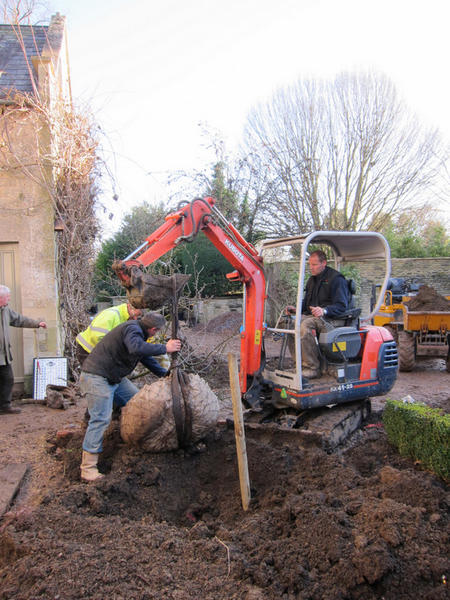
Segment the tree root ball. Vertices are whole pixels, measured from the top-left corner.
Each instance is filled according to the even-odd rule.
[[[179,448],[172,405],[171,376],[159,380],[149,385],[145,385],[127,404],[122,410],[120,429],[121,436],[125,443],[138,447],[144,451],[153,452],[161,452],[175,450]],[[192,429],[191,442],[195,443],[201,439],[214,428],[217,422],[219,413],[219,402],[217,397],[204,380],[196,374],[185,374],[187,382],[185,390],[186,402],[190,406]],[[184,416],[184,406],[182,410]]]

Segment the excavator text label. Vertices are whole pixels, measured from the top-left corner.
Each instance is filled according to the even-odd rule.
[[[236,257],[237,258],[242,262],[244,261],[244,255],[227,239],[225,239],[224,243]]]
[[[343,391],[351,389],[353,389],[354,385],[351,383],[346,383],[348,384],[343,384],[336,386],[329,387],[331,392],[339,391]]]

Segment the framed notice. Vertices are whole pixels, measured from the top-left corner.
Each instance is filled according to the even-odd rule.
[[[40,400],[44,399],[46,395],[46,386],[49,384],[61,386],[67,386],[67,373],[68,367],[67,358],[63,357],[46,357],[44,358],[34,358],[33,363],[33,375],[34,379],[33,394],[33,399]]]

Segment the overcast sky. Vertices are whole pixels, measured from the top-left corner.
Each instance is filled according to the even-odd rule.
[[[205,151],[200,122],[221,133],[231,148],[237,143],[248,111],[254,104],[267,99],[278,87],[293,84],[299,77],[332,77],[343,70],[358,71],[372,69],[391,78],[406,102],[425,124],[438,127],[450,142],[449,23],[449,0],[379,0],[372,2],[361,0],[49,0],[51,10],[67,16],[73,97],[91,104],[108,140],[107,158],[117,180],[119,204],[107,203],[116,213],[111,226],[119,224],[124,210],[145,200],[153,201],[166,200],[167,190],[164,183],[169,172],[178,169],[186,170],[205,163],[211,156]]]

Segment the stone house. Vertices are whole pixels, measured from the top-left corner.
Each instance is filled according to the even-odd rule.
[[[51,110],[61,101],[71,104],[70,78],[67,57],[67,44],[65,18],[57,14],[52,17],[49,25],[25,26],[0,25],[0,282],[11,288],[12,298],[10,304],[13,309],[32,318],[46,320],[48,328],[44,330],[11,328],[13,345],[15,384],[16,389],[24,388],[28,392],[32,390],[33,358],[61,356],[63,346],[58,310],[58,295],[56,271],[56,238],[58,229],[49,188],[52,180],[52,165],[45,159],[55,151],[57,126],[51,131],[47,120],[42,118],[32,101],[26,103],[24,94],[28,94]]]

